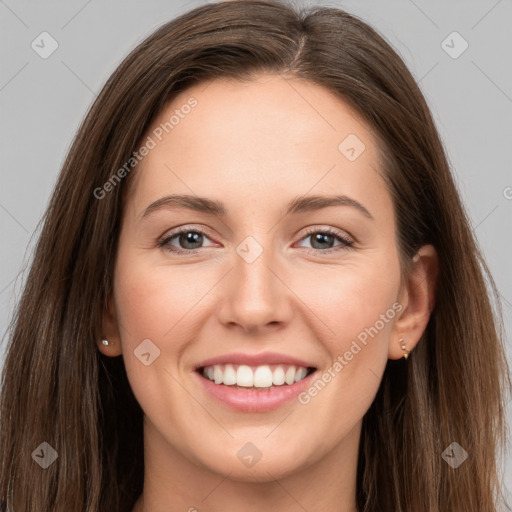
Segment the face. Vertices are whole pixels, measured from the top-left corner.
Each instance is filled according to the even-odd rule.
[[[116,261],[112,316],[131,387],[145,414],[145,440],[151,440],[162,452],[200,468],[243,481],[267,480],[300,471],[337,453],[342,458],[358,439],[362,418],[374,399],[387,361],[398,345],[397,322],[402,309],[399,259],[392,200],[379,170],[377,142],[360,117],[345,103],[324,88],[305,81],[260,74],[246,84],[218,80],[188,88],[171,101],[145,136],[148,153],[131,174]],[[192,196],[187,200],[172,199],[173,194]]]

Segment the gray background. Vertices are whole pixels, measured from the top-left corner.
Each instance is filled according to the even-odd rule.
[[[0,0],[0,112],[0,137],[2,153],[0,183],[0,336],[4,334],[21,287],[37,234],[37,224],[44,211],[67,150],[84,114],[108,77],[126,54],[162,23],[202,3],[164,0],[130,1],[71,0],[57,1]],[[447,150],[462,197],[468,209],[474,229],[503,298],[509,361],[512,357],[511,341],[512,293],[511,265],[512,243],[512,0],[450,1],[403,0],[397,1],[314,1],[318,5],[341,7],[363,18],[387,38],[404,59],[424,92]],[[53,54],[43,60],[30,45],[44,31],[49,32],[59,45]],[[504,480],[508,485],[508,499],[512,502],[512,453],[510,449],[504,460]],[[470,45],[459,57],[453,58],[446,52],[459,53],[464,41],[448,36],[455,31]],[[0,363],[3,359],[3,345],[0,349]],[[509,420],[512,425],[512,412],[509,406]]]

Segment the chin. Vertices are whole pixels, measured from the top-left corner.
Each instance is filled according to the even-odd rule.
[[[284,460],[280,459],[263,461],[263,459],[251,467],[246,467],[237,460],[226,467],[227,472],[220,472],[224,475],[229,474],[229,479],[234,481],[252,483],[263,483],[272,482],[289,476],[301,469],[297,464],[297,460]]]
[[[242,482],[269,482],[286,477],[296,472],[302,471],[308,464],[305,451],[294,450],[290,450],[290,453],[282,453],[278,450],[274,449],[267,452],[263,449],[260,456],[254,451],[252,460],[246,454],[254,450],[247,442],[247,448],[235,451],[234,456],[231,456],[225,451],[217,453],[210,452],[205,460],[205,454],[201,453],[201,465],[206,469],[212,472],[225,476],[229,475],[230,480]],[[300,453],[300,460],[296,455]]]

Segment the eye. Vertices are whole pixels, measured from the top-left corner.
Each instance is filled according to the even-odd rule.
[[[165,236],[162,240],[157,243],[158,247],[163,248],[169,252],[180,254],[196,254],[203,246],[204,241],[209,239],[206,232],[200,229],[192,228],[184,226]],[[340,232],[330,228],[323,229],[311,228],[301,240],[305,240],[309,238],[312,240],[312,246],[308,251],[328,253],[346,249],[353,245],[353,241]],[[333,243],[337,240],[341,243],[337,246],[333,247]],[[177,248],[175,244],[179,244]]]
[[[331,228],[322,229],[316,228],[311,228],[301,240],[311,239],[311,250],[317,252],[329,252],[347,249],[353,245],[353,241],[343,234]],[[332,247],[335,240],[342,242],[336,247]]]
[[[171,252],[182,254],[182,253],[193,254],[197,252],[197,249],[201,248],[205,239],[209,240],[205,232],[199,229],[192,229],[187,227],[183,227],[173,232],[168,235],[158,243],[158,247],[162,247]],[[180,247],[177,247],[172,243],[175,238]]]

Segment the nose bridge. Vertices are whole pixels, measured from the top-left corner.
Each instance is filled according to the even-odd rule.
[[[284,322],[290,320],[291,310],[287,289],[276,275],[275,269],[279,267],[274,249],[272,245],[272,237],[267,232],[267,235],[261,235],[258,240],[252,236],[248,236],[238,244],[234,258],[234,268],[230,275],[230,287],[223,299],[222,318],[223,323],[236,323],[248,330],[278,322]]]

